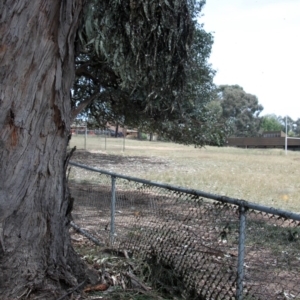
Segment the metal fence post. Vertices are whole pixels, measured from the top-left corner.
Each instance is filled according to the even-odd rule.
[[[237,282],[236,299],[238,300],[242,300],[243,298],[243,289],[244,269],[244,265],[245,245],[245,239],[246,219],[246,210],[244,206],[240,206],[239,209],[239,217],[240,221],[239,226],[239,237],[238,256],[237,277]]]
[[[86,151],[87,145],[87,124],[85,128],[84,141],[84,148]]]
[[[111,176],[112,183],[111,192],[111,219],[110,236],[110,241],[111,245],[112,245],[114,241],[115,229],[115,204],[116,200],[115,187],[116,178],[115,176]]]

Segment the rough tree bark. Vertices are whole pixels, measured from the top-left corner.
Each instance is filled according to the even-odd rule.
[[[64,289],[77,285],[84,275],[83,268],[79,263],[70,242],[67,215],[69,205],[65,179],[66,155],[71,113],[70,98],[70,89],[74,74],[74,40],[82,7],[82,0],[0,0],[0,219],[3,229],[5,252],[0,248],[0,299],[34,298],[43,291],[45,295],[41,299],[57,299]]]

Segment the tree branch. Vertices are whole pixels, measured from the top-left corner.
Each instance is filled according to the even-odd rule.
[[[101,93],[97,92],[90,97],[81,102],[78,106],[74,107],[71,112],[71,121],[73,121],[79,113],[83,111],[89,104],[97,98],[100,94]]]

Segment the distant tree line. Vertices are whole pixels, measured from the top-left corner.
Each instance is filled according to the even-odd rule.
[[[238,137],[249,137],[260,136],[265,131],[286,131],[286,116],[278,116],[274,114],[271,114],[260,116],[263,110],[263,106],[258,101],[257,96],[245,92],[243,88],[237,85],[221,85],[215,89],[214,93],[215,93],[213,100],[208,104],[208,108],[212,113],[216,115],[218,119],[223,121],[229,126],[228,135]],[[300,118],[294,121],[291,117],[287,116],[287,130],[289,136],[300,136]]]

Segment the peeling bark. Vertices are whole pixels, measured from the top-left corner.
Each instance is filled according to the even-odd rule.
[[[74,38],[77,28],[83,0],[18,0],[4,0],[0,6],[0,223],[2,223],[5,251],[0,250],[0,299],[14,299],[28,295],[33,299],[38,293],[45,292],[43,299],[57,299],[65,288],[76,285],[84,278],[83,268],[71,246],[68,230],[68,219],[67,214],[69,197],[66,187],[65,169],[67,147],[71,116],[70,89],[74,76]]]

